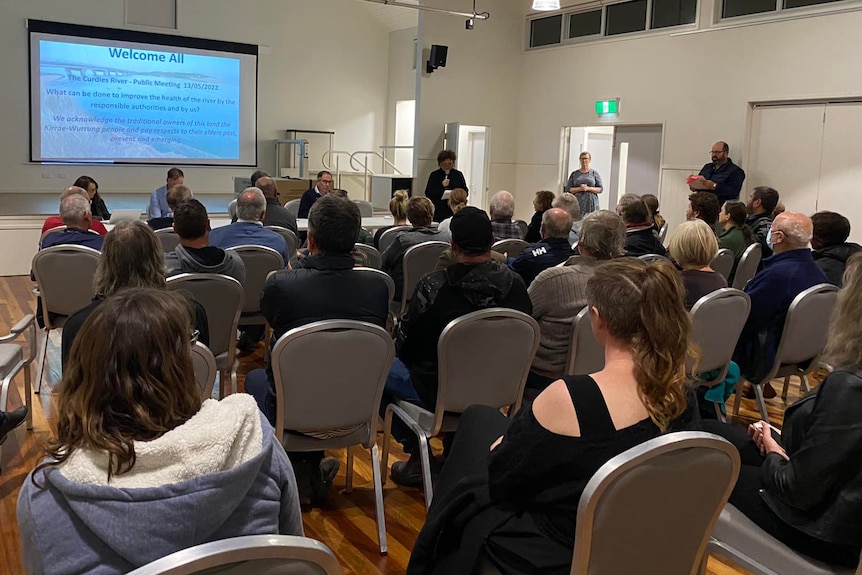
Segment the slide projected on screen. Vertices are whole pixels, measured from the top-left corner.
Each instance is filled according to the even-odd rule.
[[[31,157],[32,161],[145,163],[167,164],[256,165],[256,46],[88,27],[29,21],[31,65]]]

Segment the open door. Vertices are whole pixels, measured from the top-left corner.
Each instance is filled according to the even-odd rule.
[[[490,127],[486,126],[464,125],[458,122],[445,124],[444,141],[444,148],[455,152],[457,159],[455,167],[463,172],[469,189],[468,204],[487,210],[488,194],[488,188]]]
[[[642,125],[640,126],[616,126],[614,130],[613,151],[610,174],[609,205],[615,206],[619,198],[626,193],[659,195],[662,145],[662,125]]]

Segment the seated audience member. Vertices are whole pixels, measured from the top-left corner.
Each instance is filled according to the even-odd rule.
[[[161,243],[152,230],[142,222],[121,222],[114,227],[105,238],[100,259],[93,281],[96,295],[92,303],[71,315],[63,326],[61,352],[61,365],[66,366],[75,338],[81,327],[94,310],[104,302],[106,298],[124,289],[131,288],[143,288],[166,289],[164,257]],[[195,328],[198,332],[198,340],[209,346],[209,336],[207,316],[203,306],[189,297],[189,300],[195,311]]]
[[[527,231],[523,239],[531,244],[541,241],[541,234],[542,218],[544,213],[552,207],[552,203],[555,198],[554,192],[549,191],[540,191],[535,194],[533,205],[535,211],[528,225]]]
[[[111,215],[106,206],[104,201],[99,194],[98,189],[98,183],[92,177],[86,176],[81,176],[75,181],[74,186],[84,189],[87,193],[90,204],[90,210],[94,219],[105,220],[109,220]]]
[[[848,262],[836,309],[832,317],[824,358],[836,369],[802,399],[786,408],[781,434],[764,421],[750,425],[747,433],[740,428],[716,422],[704,422],[704,430],[727,437],[739,450],[742,464],[739,478],[728,501],[765,531],[795,551],[831,565],[839,565],[852,570],[857,564],[862,546],[862,526],[859,521],[862,510],[862,469],[857,463],[862,444],[862,429],[859,425],[859,414],[862,410],[862,303],[862,256],[856,255]]]
[[[714,227],[718,219],[720,208],[716,195],[711,192],[700,191],[692,193],[688,196],[689,202],[686,214],[686,220],[700,219],[707,223],[710,227]]]
[[[644,194],[640,197],[645,203],[650,213],[651,219],[657,232],[660,232],[666,221],[659,213],[659,202],[657,197],[653,194]]]
[[[277,187],[275,181],[270,177],[266,175],[262,175],[251,187],[256,187],[261,190],[266,202],[266,211],[263,223],[264,226],[279,226],[291,230],[294,234],[298,233],[296,218],[293,214],[283,207],[279,201],[279,196]]]
[[[509,192],[504,190],[498,192],[493,195],[490,201],[489,211],[494,237],[496,241],[507,239],[524,239],[522,230],[518,224],[512,221],[515,204],[513,195]]]
[[[404,276],[403,271],[403,263],[404,255],[409,248],[427,241],[449,241],[449,235],[441,233],[438,229],[430,227],[433,221],[434,209],[433,203],[427,197],[411,197],[407,205],[407,216],[413,228],[400,233],[396,239],[382,252],[382,270],[391,276],[395,283],[395,301],[401,302],[402,297]]]
[[[89,196],[86,190],[76,186],[71,186],[63,190],[60,197],[60,202],[70,195],[79,195],[89,200]],[[64,225],[61,217],[59,216],[49,216],[43,224],[41,232],[43,234],[47,231],[54,228],[59,227]],[[101,222],[93,219],[91,222],[91,230],[102,236],[107,235],[107,230]]]
[[[245,535],[304,534],[293,470],[272,429],[249,396],[237,393],[219,401],[201,398],[190,349],[194,342],[192,309],[182,297],[164,290],[129,289],[107,299],[84,323],[63,373],[56,432],[47,445],[47,458],[24,480],[17,506],[23,562],[28,573],[125,573],[172,553],[204,543]]]
[[[237,221],[229,225],[216,228],[210,232],[210,244],[223,249],[240,246],[249,245],[268,247],[278,252],[282,257],[285,264],[291,259],[287,252],[287,246],[283,236],[276,232],[263,227],[267,209],[266,200],[261,190],[257,188],[246,188],[237,199]]]
[[[813,257],[816,263],[828,278],[829,282],[839,287],[842,287],[842,279],[847,261],[855,254],[859,252],[862,248],[859,244],[847,242],[851,229],[849,220],[840,214],[833,212],[823,211],[816,213],[812,216],[813,232],[811,243]]]
[[[4,443],[8,434],[23,423],[26,419],[29,410],[25,405],[13,411],[9,412],[0,411],[0,444]]]
[[[709,267],[712,260],[718,252],[718,242],[712,227],[703,220],[695,219],[684,222],[677,227],[669,243],[669,251],[671,256],[682,269],[681,275],[685,289],[685,307],[689,311],[699,299],[719,289],[727,288],[727,282],[723,275]]]
[[[271,176],[265,171],[261,170],[256,170],[251,174],[250,179],[250,187],[259,187],[257,184],[259,179],[265,177]]]
[[[758,382],[767,374],[774,361],[789,306],[798,294],[811,287],[829,281],[814,261],[808,246],[812,236],[812,225],[810,217],[794,212],[784,212],[772,222],[770,234],[774,255],[764,260],[760,271],[749,281],[744,290],[751,298],[751,309],[734,353],[734,360],[740,367],[742,374],[747,380]],[[745,382],[743,397],[754,398],[754,390],[750,383]],[[774,390],[768,382],[764,387],[764,394],[768,399],[775,396]]]
[[[328,171],[324,170],[319,172],[318,171],[315,187],[310,189],[303,193],[298,210],[297,217],[301,219],[307,219],[311,208],[316,201],[330,192],[333,184],[333,175]]]
[[[388,286],[385,278],[379,274],[352,272],[354,261],[350,253],[354,246],[353,237],[358,231],[361,219],[358,207],[350,200],[327,195],[315,202],[309,214],[308,229],[309,255],[298,259],[296,268],[277,272],[266,281],[261,295],[261,310],[273,331],[272,346],[285,332],[317,321],[342,319],[368,322],[385,328],[388,315]],[[303,499],[317,506],[322,501],[338,469],[338,461],[334,458],[324,459],[324,452],[290,453],[298,472],[300,491]],[[245,381],[245,391],[254,396],[257,403],[270,422],[274,425],[276,413],[276,397],[272,372],[270,366],[249,372]]]
[[[736,269],[741,257],[746,249],[756,241],[750,228],[745,224],[747,213],[744,203],[737,201],[727,201],[723,205],[719,214],[719,222],[724,229],[718,236],[719,245],[720,249],[728,249],[733,252],[735,260],[728,282],[732,284]]]
[[[372,245],[373,241],[373,235],[366,229],[360,225],[359,232],[355,242],[367,245]],[[343,189],[334,189],[331,193],[333,196],[345,199],[350,199],[347,191]]]
[[[650,254],[666,256],[666,250],[659,239],[658,234],[654,228],[649,216],[649,211],[646,205],[640,197],[634,194],[625,194],[620,198],[617,208],[617,212],[622,218],[626,225],[627,230],[626,247],[626,255],[634,257]]]
[[[545,211],[542,218],[541,235],[541,241],[527,248],[516,258],[509,258],[509,267],[520,275],[528,287],[535,278],[541,271],[564,262],[574,254],[569,239],[572,223],[570,216],[563,210],[556,207]]]
[[[461,188],[457,188],[452,190],[448,199],[447,204],[453,215],[463,208],[467,206],[468,196],[465,190]],[[452,216],[451,216],[441,221],[438,226],[438,230],[442,233],[449,234],[449,228]]]
[[[173,186],[167,191],[166,200],[170,210],[171,215],[149,219],[147,223],[153,230],[163,229],[172,227],[174,219],[172,214],[176,212],[178,205],[183,202],[193,199],[193,194],[190,188],[182,184],[178,184]]]
[[[392,225],[379,228],[374,235],[373,240],[374,247],[379,249],[379,245],[380,239],[384,232],[394,227],[403,226],[408,225],[407,214],[407,206],[409,195],[408,190],[396,190],[389,203],[389,208],[394,220]]]
[[[89,200],[77,194],[71,194],[62,200],[60,206],[60,217],[67,229],[49,234],[42,241],[41,248],[45,249],[57,245],[80,245],[101,251],[104,237],[90,230],[92,221]]]
[[[766,258],[772,255],[773,251],[767,238],[774,217],[773,212],[779,201],[779,193],[772,188],[764,186],[755,187],[750,195],[746,207],[748,214],[745,222],[751,230],[757,242],[762,246],[762,258]]]
[[[209,244],[210,225],[205,207],[198,200],[192,199],[180,204],[174,214],[173,228],[179,237],[180,243],[173,252],[165,254],[165,265],[168,276],[184,273],[209,273],[226,275],[237,279],[241,284],[245,282],[245,266],[239,255],[233,251],[229,252]]]
[[[786,209],[783,203],[779,201],[773,211],[773,218],[778,215],[785,212],[787,210]]]
[[[579,203],[576,197],[572,194],[568,192],[564,192],[560,196],[556,197],[552,203],[552,207],[562,209],[568,213],[572,221],[571,229],[568,237],[569,243],[573,247],[579,240],[579,233],[582,222],[581,217]]]
[[[406,314],[400,323],[396,343],[397,356],[387,381],[381,409],[384,414],[386,405],[400,398],[433,409],[436,401],[438,380],[437,344],[443,329],[452,320],[478,310],[494,307],[503,307],[531,313],[531,306],[524,282],[518,274],[491,260],[490,254],[494,236],[487,214],[475,207],[466,207],[453,216],[451,245],[458,262],[444,270],[425,275],[418,283]],[[395,462],[391,469],[393,481],[404,486],[419,486],[422,479],[418,440],[405,424],[396,418],[392,422],[392,434],[410,456],[409,462]]]
[[[586,287],[597,266],[602,263],[625,255],[626,227],[619,215],[606,210],[599,210],[589,214],[583,219],[580,240],[576,249],[580,256],[573,265],[551,267],[541,272],[529,286],[528,291],[532,304],[532,315],[539,323],[541,330],[541,340],[527,382],[527,387],[542,390],[564,374],[568,351],[571,345],[572,325],[575,318],[587,304]]]
[[[481,555],[503,573],[566,573],[570,572],[579,500],[584,489],[597,470],[611,458],[667,431],[686,427],[694,413],[687,406],[685,362],[691,351],[691,321],[683,305],[684,290],[677,272],[670,263],[647,264],[626,258],[600,265],[586,285],[594,333],[605,350],[605,367],[593,375],[571,376],[556,381],[510,419],[491,407],[473,406],[463,414],[451,450],[435,487],[434,502],[413,550],[408,573],[469,573]]]
[[[152,192],[147,215],[148,219],[172,216],[171,208],[167,203],[167,191],[175,185],[184,184],[184,174],[182,170],[176,167],[174,167],[168,170],[165,185],[158,188]]]

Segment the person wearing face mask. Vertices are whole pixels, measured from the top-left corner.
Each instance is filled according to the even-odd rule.
[[[447,202],[452,190],[459,188],[469,192],[465,178],[462,172],[453,168],[457,157],[454,151],[445,150],[438,153],[437,160],[439,169],[432,172],[429,176],[424,195],[433,202],[434,208],[434,216],[433,221],[440,222],[454,215]]]
[[[768,233],[774,255],[763,260],[761,270],[749,281],[744,290],[751,299],[751,311],[741,334],[733,356],[747,382],[743,385],[742,396],[746,398],[754,398],[754,388],[748,381],[759,382],[764,378],[773,364],[788,310],[794,298],[800,293],[813,286],[828,282],[825,275],[815,262],[808,246],[813,234],[812,220],[802,213],[786,212],[775,218]],[[775,390],[767,383],[764,387],[764,397],[770,398],[775,396]]]
[[[779,201],[779,194],[775,189],[765,186],[758,186],[751,192],[746,206],[747,216],[745,223],[751,230],[756,240],[761,245],[763,259],[771,256],[773,251],[767,237],[774,218],[773,212]]]

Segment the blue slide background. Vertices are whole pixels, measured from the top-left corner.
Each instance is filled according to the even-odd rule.
[[[112,57],[108,47],[40,40],[41,153],[43,159],[67,159],[118,160],[144,158],[233,160],[239,158],[240,124],[240,60],[236,58],[193,55],[173,51],[133,50],[140,53],[165,55],[165,62],[145,61]],[[172,56],[183,61],[169,62]]]

